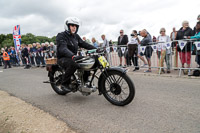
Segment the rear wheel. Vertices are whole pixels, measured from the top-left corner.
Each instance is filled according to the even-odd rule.
[[[63,73],[61,69],[60,71],[59,69],[55,71],[52,71],[49,78],[50,78],[51,85],[53,89],[57,94],[61,95],[65,95],[70,92],[64,90],[61,88],[62,78]]]
[[[129,76],[118,71],[109,71],[107,77],[102,78],[101,84],[102,92],[105,98],[111,103],[118,106],[124,106],[130,103],[133,99],[135,95],[135,89],[134,85],[132,81],[129,77]]]

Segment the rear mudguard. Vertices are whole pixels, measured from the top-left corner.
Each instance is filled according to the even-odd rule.
[[[102,72],[98,80],[98,88],[100,96],[102,93],[102,89],[101,85],[102,87],[101,82],[103,78],[107,78],[106,77],[104,77],[108,75],[106,74],[112,71],[117,71],[121,73],[123,75],[124,73],[125,75],[127,70],[119,67],[111,67],[109,68],[108,68],[104,71]]]
[[[60,65],[54,64],[56,65],[50,65],[46,66],[48,73],[48,77],[52,76],[52,73],[59,69],[62,69],[58,66]]]

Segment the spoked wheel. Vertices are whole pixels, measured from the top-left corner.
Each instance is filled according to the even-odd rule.
[[[102,84],[103,94],[106,99],[113,104],[119,106],[123,106],[128,104],[133,100],[135,93],[135,88],[133,83],[131,79],[125,74],[120,73],[122,72],[114,71],[110,71],[109,73],[108,71],[108,76],[105,78],[103,78]]]
[[[58,70],[51,72],[49,79],[50,78],[51,85],[53,89],[57,94],[61,95],[65,95],[70,92],[64,90],[61,88],[62,78],[63,73],[62,70]]]

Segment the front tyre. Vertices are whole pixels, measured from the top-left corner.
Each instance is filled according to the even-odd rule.
[[[108,71],[106,75],[106,77],[102,78],[101,85],[102,92],[105,98],[111,103],[118,106],[124,106],[128,104],[134,99],[135,93],[135,89],[134,85],[132,81],[127,74],[123,74],[122,72],[116,71]]]

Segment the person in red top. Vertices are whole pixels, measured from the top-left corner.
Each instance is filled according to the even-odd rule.
[[[11,67],[10,62],[10,58],[7,52],[2,48],[3,57],[4,63],[4,69],[7,69],[7,65],[8,65],[10,69]]]

